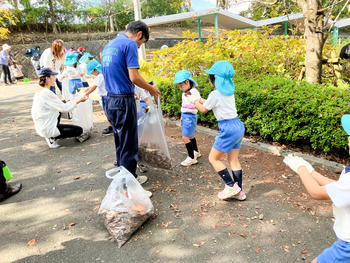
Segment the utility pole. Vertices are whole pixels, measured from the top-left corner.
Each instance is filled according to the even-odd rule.
[[[141,14],[141,8],[140,1],[138,0],[133,0],[134,6],[134,11],[135,21],[141,20],[142,19]],[[138,51],[139,57],[139,59],[141,59],[146,61],[146,55],[145,44],[142,44]]]

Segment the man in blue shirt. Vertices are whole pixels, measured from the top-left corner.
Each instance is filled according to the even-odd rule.
[[[139,66],[137,50],[144,43],[148,41],[149,37],[149,30],[147,25],[140,21],[135,21],[128,24],[125,33],[121,33],[106,45],[102,54],[102,67],[105,83],[105,87],[108,93],[106,104],[106,112],[108,120],[112,124],[115,142],[117,166],[123,166],[137,178],[136,169],[138,157],[137,114],[136,105],[134,95],[134,86],[136,85],[150,92],[156,99],[160,93],[157,87],[146,82],[138,72]],[[138,178],[139,183],[143,183],[148,179],[144,176]]]

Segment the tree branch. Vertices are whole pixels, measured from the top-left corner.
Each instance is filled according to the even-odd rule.
[[[272,2],[266,2],[259,0],[255,0],[253,1],[258,2],[265,5],[273,5],[277,3],[278,3],[279,0],[276,0]]]
[[[343,7],[338,14],[331,25],[328,31],[329,32],[331,32],[332,29],[339,18],[339,17],[343,12],[347,6],[350,1],[350,0],[347,0],[347,1],[344,5]]]

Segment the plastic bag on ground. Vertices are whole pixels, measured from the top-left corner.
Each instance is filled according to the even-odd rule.
[[[130,239],[131,235],[150,217],[154,214],[154,208],[152,203],[145,191],[132,174],[122,166],[106,171],[106,177],[113,179],[100,206],[98,214],[103,216],[104,223],[108,231],[114,238],[119,248]]]
[[[151,106],[152,110],[146,113],[144,119],[138,120],[138,128],[140,129],[139,138],[139,147],[138,154],[139,160],[143,161],[148,164],[161,168],[168,169],[172,169],[171,159],[166,139],[165,133],[164,122],[161,109],[160,102],[158,102],[158,105],[152,102]]]

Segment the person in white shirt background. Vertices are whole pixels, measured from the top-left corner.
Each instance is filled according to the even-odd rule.
[[[335,219],[333,229],[338,239],[331,247],[326,249],[311,262],[314,263],[323,263],[350,262],[350,164],[346,167],[345,167],[337,181],[328,178],[315,171],[311,164],[306,161],[302,158],[297,156],[289,155],[283,159],[285,164],[298,174],[307,191],[311,196],[313,198],[319,200],[331,200],[333,204],[333,212]],[[342,125],[348,136],[350,134],[350,115],[344,115],[341,120]],[[348,145],[350,149],[350,136],[348,138]]]
[[[182,138],[187,150],[188,154],[187,158],[180,165],[186,166],[190,166],[194,164],[198,163],[197,158],[201,157],[196,141],[195,134],[197,123],[197,113],[198,111],[193,103],[188,100],[186,95],[190,94],[200,98],[200,94],[197,89],[198,85],[195,80],[191,78],[191,73],[186,70],[181,70],[176,73],[174,82],[182,92],[181,120],[182,132]]]
[[[36,132],[40,136],[45,138],[50,148],[56,148],[60,146],[57,142],[58,139],[61,139],[80,136],[83,132],[82,128],[76,125],[60,124],[60,112],[68,112],[73,110],[78,104],[87,100],[87,97],[77,98],[77,101],[62,102],[57,95],[50,91],[50,87],[55,84],[57,73],[48,68],[41,68],[39,75],[40,77],[39,84],[42,88],[40,91],[35,93],[31,112]]]
[[[211,86],[216,89],[211,92],[206,100],[194,95],[189,95],[188,100],[192,102],[201,113],[206,113],[210,110],[213,110],[214,115],[218,121],[218,125],[220,133],[216,138],[209,155],[209,161],[215,170],[223,180],[225,184],[225,189],[218,194],[218,198],[222,200],[233,198],[242,201],[246,199],[246,195],[242,187],[242,168],[238,158],[243,137],[245,130],[244,124],[240,120],[237,113],[234,94],[235,90],[235,86],[232,80],[234,76],[234,70],[231,64],[226,61],[218,61],[206,72],[209,76]],[[227,160],[232,171],[232,178],[226,166],[220,159],[227,153]]]
[[[65,51],[64,44],[63,40],[58,39],[54,41],[53,40],[52,46],[49,48],[45,49],[40,58],[40,67],[43,68],[49,68],[54,72],[56,72],[60,74],[63,70],[64,69],[65,55]],[[57,79],[56,78],[56,84],[62,94],[62,83]],[[49,89],[53,92],[56,93],[55,87],[55,83],[54,85]]]

